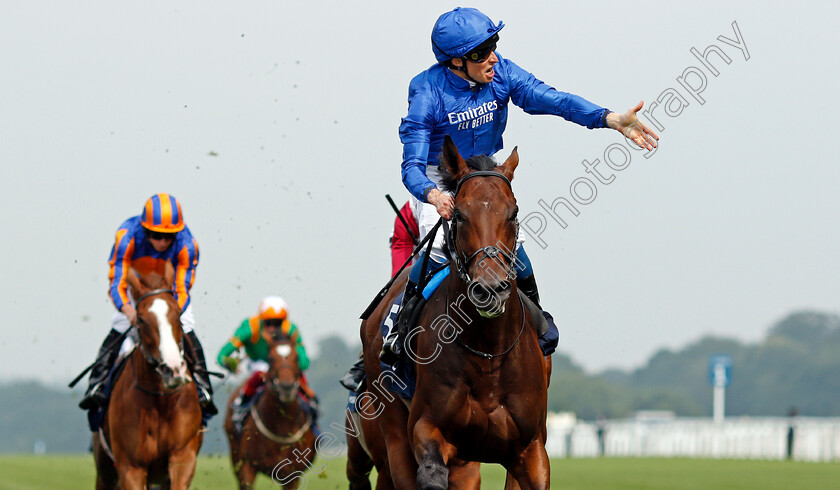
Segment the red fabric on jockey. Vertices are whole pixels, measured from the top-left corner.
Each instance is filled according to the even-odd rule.
[[[392,268],[392,278],[411,254],[414,248],[414,244],[410,235],[401,221],[398,216],[395,220],[393,236],[391,242]],[[419,237],[419,230],[418,226],[408,202],[400,209],[400,213],[408,224],[415,237]]]
[[[246,397],[251,397],[255,392],[264,382],[264,377],[265,373],[259,371],[255,371],[249,378],[245,383],[243,392]]]
[[[255,391],[265,382],[265,373],[256,370],[248,379],[245,383],[244,386],[243,392],[246,397],[250,397],[254,395]],[[302,372],[299,379],[301,387],[301,393],[308,399],[315,399],[315,391],[309,386],[308,381]]]

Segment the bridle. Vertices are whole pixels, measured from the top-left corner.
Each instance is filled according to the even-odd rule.
[[[285,445],[289,445],[299,441],[310,428],[312,424],[312,419],[309,413],[304,412],[305,421],[298,429],[291,433],[284,435],[278,435],[271,431],[265,424],[261,418],[257,407],[257,403],[252,403],[250,409],[250,413],[259,432],[264,436],[273,442]],[[291,402],[287,402],[282,399],[280,383],[276,377],[272,377],[272,379],[266,383],[267,389],[277,395],[281,403],[297,403],[297,395],[294,396]],[[300,388],[300,372],[294,369],[294,361],[284,357],[284,364],[279,367],[279,369],[287,369],[286,364],[292,365],[292,370],[295,371],[295,382],[293,386],[293,390],[295,395]]]
[[[274,377],[266,382],[268,389],[278,396],[278,399],[282,402],[286,403],[282,396],[285,390],[280,384],[279,380],[275,377]],[[284,364],[278,369],[291,369],[295,374],[295,381],[292,387],[292,391],[296,394],[299,389],[301,384],[300,379],[300,373],[296,371],[294,366],[288,368],[285,364],[291,365],[292,363],[286,359]]]
[[[505,250],[492,245],[480,248],[467,258],[458,250],[457,237],[457,210],[451,225],[446,220],[442,220],[445,236],[446,247],[458,276],[469,285],[472,281],[468,269],[471,263],[480,253],[484,253],[487,258],[494,259],[501,256],[507,259],[510,265],[507,272],[507,279],[512,280],[515,276],[515,259],[514,252],[519,229],[519,221],[517,220],[513,246]],[[453,198],[457,198],[458,193],[465,182],[472,178],[479,177],[494,177],[502,179],[512,191],[511,181],[501,173],[494,171],[483,170],[471,172],[458,181]]]
[[[152,355],[146,348],[141,338],[139,342],[141,352],[144,358],[161,377],[167,376],[170,369],[162,360]],[[163,294],[169,294],[174,296],[174,290],[163,288],[159,288],[148,292],[137,299],[135,303],[138,307],[142,301],[150,297]],[[182,356],[184,355],[183,337],[179,344],[180,351]],[[164,393],[153,392],[138,386],[139,390],[155,394],[162,394]],[[138,328],[140,323],[145,323],[138,314],[137,318]]]
[[[516,274],[515,269],[516,265],[514,252],[519,230],[519,222],[516,220],[516,231],[514,235],[514,245],[506,250],[493,246],[482,247],[466,258],[458,251],[457,240],[457,219],[454,219],[452,225],[448,225],[446,220],[441,220],[444,226],[446,246],[452,262],[459,277],[469,285],[472,281],[469,275],[468,268],[471,262],[482,252],[489,258],[495,259],[500,255],[508,259],[510,266],[507,272],[507,280],[513,280]],[[460,337],[456,337],[456,342],[470,353],[488,360],[506,355],[513,349],[518,342],[525,328],[525,321],[524,308],[521,297],[519,297],[520,306],[523,313],[522,320],[518,334],[509,347],[498,353],[486,353],[471,347],[462,341]],[[457,184],[454,197],[457,197],[461,187],[468,180],[475,177],[495,177],[503,179],[512,191],[510,180],[498,171],[484,171],[475,171],[464,176]],[[449,316],[449,303],[447,290],[446,313]]]

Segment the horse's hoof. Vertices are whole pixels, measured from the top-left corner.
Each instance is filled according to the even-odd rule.
[[[418,487],[422,490],[446,490],[448,487],[448,468],[440,463],[432,462],[425,462],[418,468],[417,479]]]

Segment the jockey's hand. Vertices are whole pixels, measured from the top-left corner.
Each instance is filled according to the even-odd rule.
[[[640,101],[636,106],[621,114],[612,112],[607,115],[606,122],[609,127],[622,133],[628,139],[632,141],[641,148],[651,150],[657,147],[658,135],[637,118],[636,113],[643,108],[643,101]]]
[[[130,325],[134,326],[136,323],[137,315],[135,307],[129,303],[125,303],[121,308],[121,312],[128,318]]]
[[[432,189],[428,194],[427,199],[429,203],[434,205],[439,215],[447,220],[451,219],[454,208],[454,198],[444,193],[437,189]]]
[[[223,366],[232,373],[236,373],[239,363],[239,359],[232,357],[228,356],[228,357],[223,358]]]

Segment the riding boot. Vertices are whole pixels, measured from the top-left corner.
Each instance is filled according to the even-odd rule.
[[[541,311],[548,324],[549,328],[544,334],[540,335],[538,339],[543,355],[549,355],[554,352],[559,342],[559,331],[551,314],[541,308],[539,294],[534,274],[533,273],[525,278],[517,279],[517,286]]]
[[[365,372],[363,354],[360,353],[359,358],[348,371],[339,381],[342,386],[351,391],[358,393],[365,378]]]
[[[105,384],[109,375],[110,371],[120,349],[120,343],[116,341],[122,334],[112,328],[106,337],[99,350],[93,367],[89,377],[89,386],[84,396],[80,402],[79,407],[85,410],[90,410],[102,406],[107,402],[107,398],[104,392]]]
[[[186,350],[187,360],[190,366],[194,380],[198,389],[199,400],[203,414],[207,415],[208,419],[219,412],[212,400],[213,391],[207,371],[205,358],[202,347],[194,331],[191,331],[184,334],[186,339]]]
[[[402,301],[402,306],[398,314],[394,325],[383,342],[382,349],[379,356],[380,361],[387,365],[392,366],[399,360],[403,353],[404,339],[409,327],[411,312],[419,300],[420,295],[418,294],[417,285],[408,279]]]
[[[533,273],[524,279],[517,278],[516,283],[517,287],[538,307],[542,309],[540,305],[540,298],[534,274]]]

